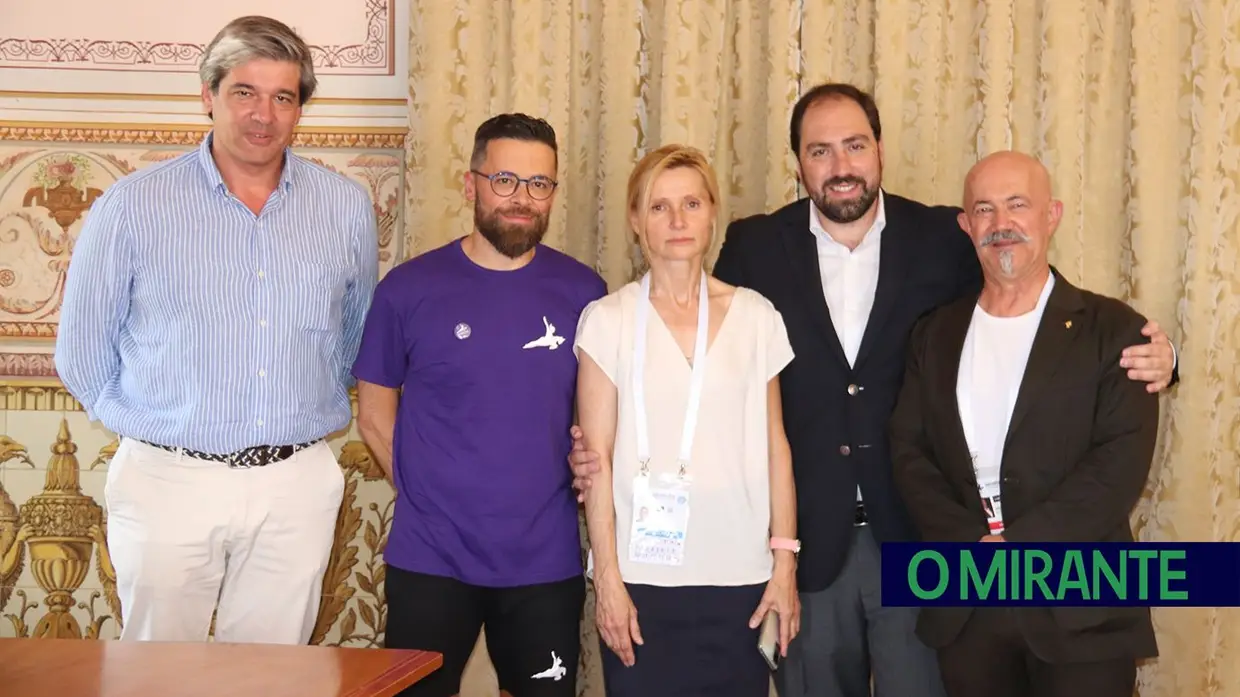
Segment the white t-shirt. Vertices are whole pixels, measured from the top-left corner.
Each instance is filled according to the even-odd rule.
[[[791,362],[793,354],[781,316],[767,299],[751,290],[739,287],[708,351],[699,413],[687,472],[692,480],[683,565],[675,566],[630,562],[628,554],[634,478],[639,474],[634,400],[631,380],[636,310],[642,295],[639,283],[631,283],[586,307],[581,314],[574,349],[588,353],[618,389],[618,419],[612,463],[617,557],[624,582],[665,586],[709,585],[730,586],[763,583],[771,577],[768,423],[767,393],[769,381]],[[667,326],[653,308],[649,311],[644,379],[652,475],[675,474],[692,369]]]
[[[1054,280],[1053,273],[1048,278],[1037,304],[1032,311],[1015,317],[995,317],[976,305],[963,347],[956,389],[961,421],[971,455],[981,495],[985,498],[998,496],[1004,446],[1010,421],[1032,347]],[[999,532],[1002,528],[992,527],[992,532]]]

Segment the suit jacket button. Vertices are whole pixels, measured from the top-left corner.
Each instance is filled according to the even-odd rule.
[[[1018,477],[1006,476],[1002,478],[1002,482],[1006,484],[1017,485],[1020,481]]]
[[[847,445],[841,445],[839,449],[840,454],[844,456],[848,456],[851,451],[850,447]]]
[[[856,395],[859,390],[858,386],[854,384],[850,384],[847,388],[848,395]]]

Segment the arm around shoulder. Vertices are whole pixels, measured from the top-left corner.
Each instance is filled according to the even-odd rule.
[[[1098,385],[1095,412],[1091,434],[1092,447],[1044,501],[1006,527],[1003,538],[1015,542],[1090,542],[1100,540],[1119,527],[1126,524],[1144,489],[1152,465],[1159,421],[1159,395],[1146,390],[1144,383],[1131,380],[1118,360],[1122,349],[1140,339],[1145,319],[1124,307],[1129,317],[1124,328],[1111,338],[1103,359],[1105,365]]]
[[[119,336],[130,310],[130,290],[134,274],[135,260],[125,196],[126,182],[117,182],[89,210],[73,250],[66,276],[54,355],[56,371],[68,391],[80,402],[90,418],[94,419],[99,396],[120,371]]]

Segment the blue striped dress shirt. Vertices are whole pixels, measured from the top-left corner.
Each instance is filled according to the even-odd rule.
[[[288,152],[278,186],[257,216],[228,190],[212,157],[210,133],[198,149],[126,176],[109,187],[90,209],[74,249],[67,276],[55,353],[58,376],[91,417],[121,436],[211,453],[227,453],[258,445],[283,445],[319,439],[348,425],[352,416],[349,398],[350,372],[378,276],[377,221],[369,195],[359,184]]]

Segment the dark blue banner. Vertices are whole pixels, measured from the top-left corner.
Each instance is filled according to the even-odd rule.
[[[1006,543],[886,543],[882,545],[882,601],[884,606],[1137,606],[1240,607],[1240,543],[1144,543],[1124,544]]]

